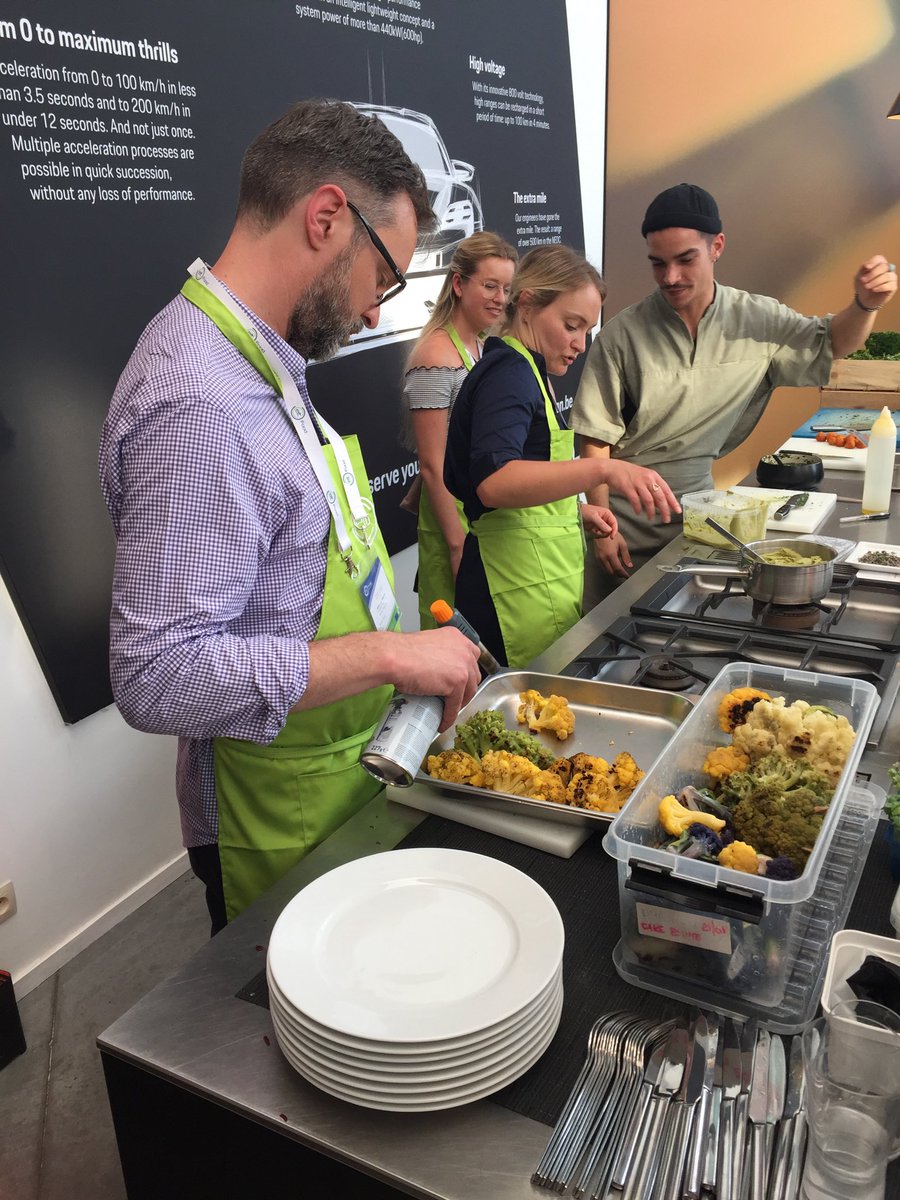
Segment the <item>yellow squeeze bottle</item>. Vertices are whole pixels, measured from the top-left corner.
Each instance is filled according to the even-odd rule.
[[[862,502],[862,514],[888,511],[890,507],[892,482],[895,459],[897,430],[887,405],[872,425],[867,451]]]

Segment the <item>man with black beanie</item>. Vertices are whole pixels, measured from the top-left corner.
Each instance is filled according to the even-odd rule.
[[[802,316],[775,300],[717,284],[713,272],[726,244],[716,199],[699,186],[683,182],[660,193],[649,205],[641,229],[658,290],[613,317],[601,330],[589,351],[570,422],[580,436],[583,456],[610,456],[659,470],[677,495],[712,489],[712,462],[742,443],[756,425],[774,389],[780,386],[819,386],[828,381],[832,360],[861,348],[872,328],[876,312],[897,292],[896,268],[881,255],[872,256],[858,269],[853,282],[853,299],[842,311],[825,318]],[[585,612],[682,530],[679,522],[652,524],[597,488],[587,496],[591,503],[613,508],[619,521],[618,535],[591,543],[585,573]]]

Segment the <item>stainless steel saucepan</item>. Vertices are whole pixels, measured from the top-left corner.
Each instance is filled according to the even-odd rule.
[[[754,561],[743,551],[739,552],[740,566],[731,566],[726,564],[658,565],[659,571],[698,576],[726,576],[743,579],[746,593],[754,599],[771,604],[800,606],[819,600],[828,593],[832,585],[836,551],[829,546],[812,540],[780,538],[749,542],[746,549],[761,556],[774,551],[787,548],[803,556],[818,556],[824,561],[811,565],[791,565]]]

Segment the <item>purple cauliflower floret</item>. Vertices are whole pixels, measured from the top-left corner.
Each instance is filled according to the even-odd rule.
[[[794,860],[783,854],[770,859],[767,863],[765,874],[767,878],[779,880],[792,880],[797,878],[800,873]]]

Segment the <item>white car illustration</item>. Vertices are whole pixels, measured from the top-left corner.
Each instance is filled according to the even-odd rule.
[[[425,177],[431,204],[438,220],[437,231],[421,236],[408,270],[406,289],[382,308],[377,328],[358,333],[341,353],[348,353],[385,339],[414,333],[422,328],[437,297],[445,271],[459,242],[484,228],[483,215],[475,167],[461,160],[451,159],[435,123],[428,115],[410,109],[356,102],[355,107],[365,114],[382,120],[400,141],[409,156],[419,165]]]

